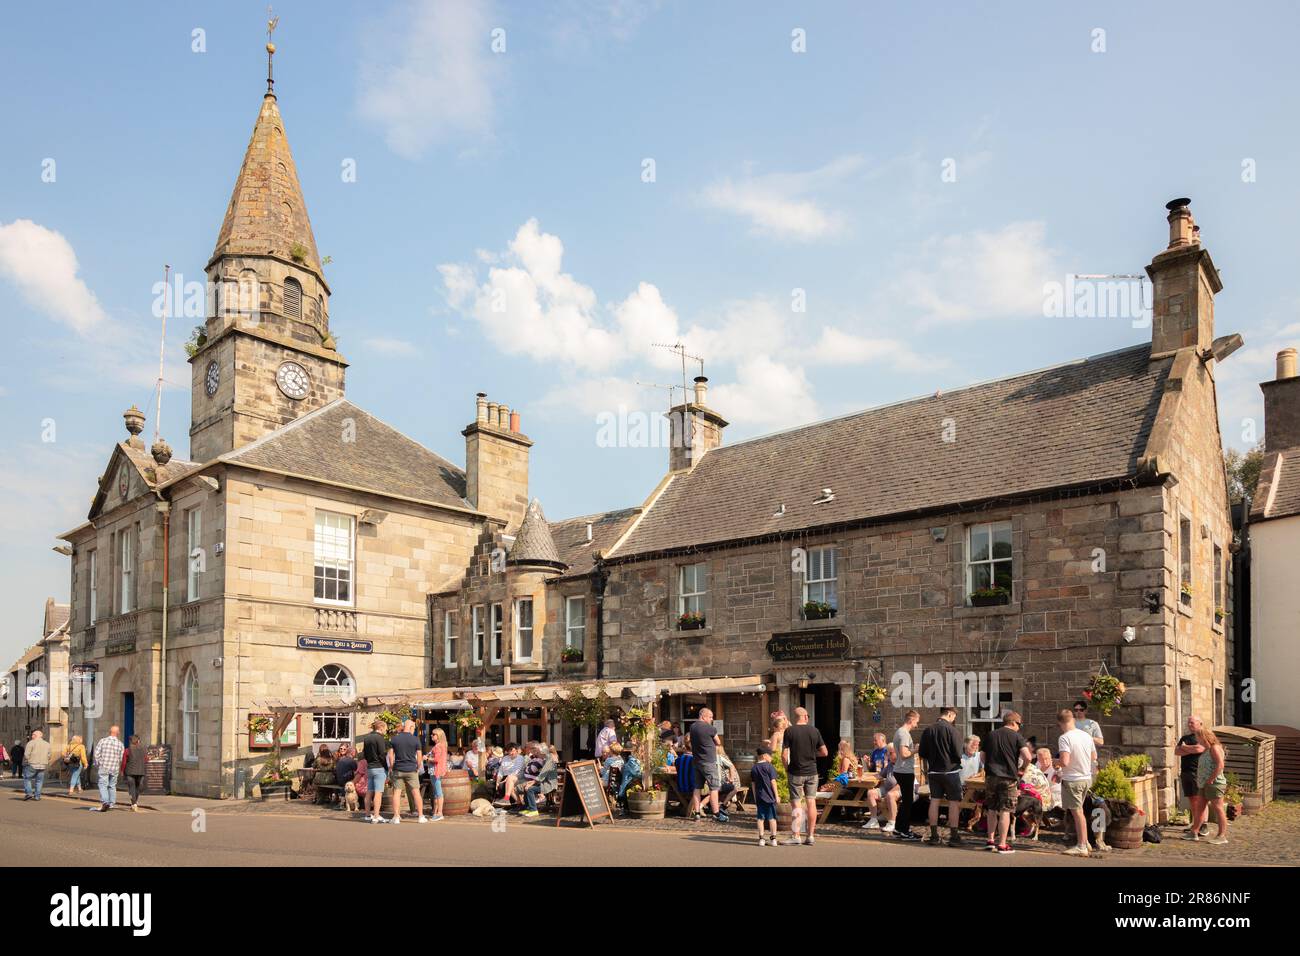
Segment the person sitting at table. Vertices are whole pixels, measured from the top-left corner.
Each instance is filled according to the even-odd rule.
[[[882,771],[885,766],[892,763],[887,737],[883,732],[876,732],[873,736],[873,748],[866,762],[866,769],[878,773]]]
[[[525,772],[525,779],[520,789],[520,793],[525,804],[525,808],[520,815],[527,817],[534,817],[538,815],[537,802],[539,798],[554,792],[557,787],[558,771],[557,762],[554,758],[554,748],[539,745]],[[535,765],[536,771],[532,773]]]
[[[504,759],[504,752],[501,747],[495,746],[488,751],[484,773],[485,777],[490,780],[495,780],[502,759]],[[467,758],[471,752],[467,751]]]
[[[312,797],[318,801],[331,791],[321,789],[317,784],[333,782],[336,759],[327,744],[321,744],[313,766],[314,772],[312,788],[313,790]]]
[[[1056,811],[1062,808],[1060,770],[1055,766],[1051,752],[1047,747],[1037,748],[1036,754],[1037,760],[1036,767],[1047,780],[1050,803],[1044,801],[1044,811]]]
[[[663,764],[659,769],[665,771],[673,771],[677,760],[677,753],[676,748],[672,741],[665,741],[663,745],[664,751]]]
[[[963,785],[969,779],[980,772],[983,768],[983,760],[980,745],[981,741],[979,735],[969,735],[964,739],[959,776],[959,780]]]
[[[1015,814],[1016,835],[1023,837],[1035,837],[1044,814],[1052,808],[1052,791],[1047,777],[1035,763],[1030,763],[1022,772],[1018,785],[1019,793]]]
[[[356,757],[357,764],[352,778],[361,807],[364,811],[366,804],[366,797],[369,791],[368,765],[363,752],[358,752],[354,746],[353,751]]]
[[[335,767],[335,782],[341,787],[345,787],[348,782],[354,780],[358,762],[354,748],[347,744],[341,744],[338,749]]]
[[[508,806],[513,803],[516,797],[516,788],[525,768],[525,760],[521,753],[519,743],[512,742],[507,745],[505,754],[498,765],[494,776],[495,788],[498,798],[496,802],[500,805]]]
[[[867,796],[870,818],[862,828],[867,830],[879,830],[883,833],[889,834],[894,833],[896,828],[895,821],[901,789],[893,774],[894,766],[891,762],[884,765],[883,769],[879,771],[880,779],[877,785],[869,790]],[[880,822],[880,806],[883,802],[885,809],[885,822],[882,828]]]
[[[616,767],[621,769],[624,765],[623,746],[615,741],[607,747],[607,754],[601,764],[600,775],[603,784],[608,787],[610,779],[610,771]]]
[[[719,809],[724,809],[738,788],[740,781],[739,772],[726,753],[723,745],[719,742],[716,747],[721,779],[719,790]]]
[[[832,776],[838,777],[844,775],[851,779],[856,778],[860,771],[860,764],[850,741],[841,739],[832,766]]]

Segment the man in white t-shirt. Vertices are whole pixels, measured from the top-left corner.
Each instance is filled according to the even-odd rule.
[[[1069,855],[1089,856],[1088,823],[1085,812],[1085,799],[1097,771],[1097,752],[1093,738],[1086,732],[1076,727],[1072,710],[1062,709],[1058,715],[1058,725],[1061,732],[1058,742],[1061,765],[1060,771],[1063,809],[1073,817],[1076,839],[1076,845],[1065,852]],[[1099,840],[1099,850],[1104,846],[1104,842]]]
[[[1085,700],[1077,700],[1072,708],[1076,728],[1089,734],[1093,740],[1096,747],[1099,748],[1105,745],[1104,737],[1099,724],[1088,716],[1089,707]]]

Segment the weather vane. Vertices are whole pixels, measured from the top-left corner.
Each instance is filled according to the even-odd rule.
[[[267,36],[268,40],[266,47],[268,58],[267,90],[268,94],[273,94],[273,86],[274,84],[272,66],[272,59],[276,49],[271,37],[278,25],[279,18],[273,15],[272,7],[268,6]]]

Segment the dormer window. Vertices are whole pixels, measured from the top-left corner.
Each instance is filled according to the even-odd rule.
[[[296,279],[286,278],[284,282],[283,295],[284,312],[287,317],[294,318],[302,318],[302,289],[300,284]]]

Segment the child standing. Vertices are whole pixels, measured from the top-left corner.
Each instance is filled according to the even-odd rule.
[[[758,833],[760,846],[768,845],[765,829],[765,822],[770,820],[770,846],[776,846],[778,829],[776,809],[778,799],[776,788],[777,773],[772,759],[773,751],[770,746],[762,745],[756,749],[756,761],[751,772],[751,788],[755,799]]]

